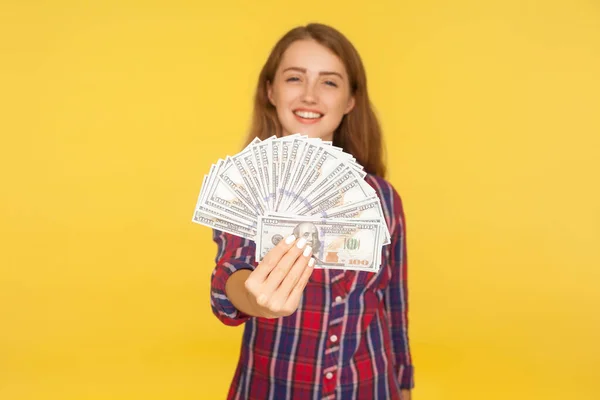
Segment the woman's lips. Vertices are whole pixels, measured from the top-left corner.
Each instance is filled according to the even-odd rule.
[[[321,117],[313,118],[305,118],[295,113],[294,112],[294,116],[300,123],[305,124],[313,124],[319,122],[323,117],[323,115],[319,116]]]

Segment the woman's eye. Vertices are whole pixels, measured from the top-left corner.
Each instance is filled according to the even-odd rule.
[[[330,86],[336,87],[338,86],[335,82],[331,81],[327,81],[324,83]]]
[[[290,82],[297,81],[300,79],[297,77],[290,77],[286,79],[286,82]]]

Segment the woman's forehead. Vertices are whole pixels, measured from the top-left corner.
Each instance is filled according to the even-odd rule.
[[[341,74],[345,74],[345,68],[340,58],[327,48],[313,40],[303,40],[292,43],[284,53],[279,68],[281,70],[292,68],[314,73],[329,72],[336,72]]]

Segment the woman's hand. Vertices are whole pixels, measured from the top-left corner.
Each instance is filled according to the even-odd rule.
[[[297,310],[305,287],[314,268],[315,259],[311,258],[312,250],[310,246],[306,246],[306,241],[303,237],[298,240],[292,235],[285,240],[280,241],[277,246],[270,250],[259,264],[246,279],[245,284],[249,300],[259,316],[267,318],[277,318],[291,315]]]

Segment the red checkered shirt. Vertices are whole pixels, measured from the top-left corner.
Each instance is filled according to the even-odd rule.
[[[323,399],[387,400],[400,398],[400,389],[413,389],[413,368],[408,336],[407,275],[406,232],[401,198],[389,182],[375,175],[368,175],[364,178],[376,191],[380,199],[391,236],[391,244],[383,246],[381,269],[376,273],[315,268],[306,287],[298,310],[290,316],[273,319],[251,317],[236,309],[226,296],[225,285],[229,275],[241,269],[255,269],[255,242],[213,229],[213,238],[218,247],[216,265],[211,276],[211,304],[213,313],[226,325],[235,326],[245,323],[240,356],[229,390],[228,399],[284,400]]]

